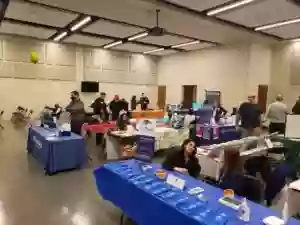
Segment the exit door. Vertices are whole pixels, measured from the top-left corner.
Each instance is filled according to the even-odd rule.
[[[183,92],[182,97],[182,101],[184,108],[192,108],[192,103],[196,101],[197,91],[197,86],[195,85],[184,85],[182,86]]]
[[[166,86],[158,86],[157,93],[158,97],[157,98],[157,105],[159,109],[165,109],[166,103]]]

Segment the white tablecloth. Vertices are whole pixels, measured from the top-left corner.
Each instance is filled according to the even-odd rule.
[[[155,147],[156,151],[158,151],[162,149],[166,149],[175,146],[180,146],[183,141],[184,140],[188,138],[189,133],[188,129],[183,129],[177,130],[173,128],[163,127],[156,127],[155,132],[155,141],[156,139]],[[131,129],[130,129],[126,132],[115,131],[111,132],[111,133],[116,136],[125,137],[133,136],[137,134],[137,132]],[[107,140],[107,148],[108,148],[112,147],[112,140]],[[107,149],[108,153],[111,149]],[[115,152],[115,150],[112,151]]]
[[[272,208],[278,211],[282,211],[284,207],[284,204],[287,200],[288,208],[288,213],[289,217],[296,215],[298,213],[300,213],[300,180],[299,180],[292,183],[288,186],[286,186],[282,189],[281,193],[277,195],[277,197],[273,200],[272,204]]]
[[[157,127],[155,130],[156,147],[156,151],[163,149],[166,149],[175,146],[180,146],[184,140],[188,138],[189,134],[189,133],[188,129],[183,129],[177,130],[173,128],[163,127]]]

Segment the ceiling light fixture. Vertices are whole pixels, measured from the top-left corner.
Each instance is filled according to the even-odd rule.
[[[129,41],[131,41],[145,37],[149,35],[149,33],[148,32],[144,32],[139,34],[138,34],[128,38]]]
[[[298,19],[293,19],[281,22],[279,22],[271,24],[261,26],[254,29],[256,31],[266,30],[269,29],[283,26],[296,23],[300,23],[300,18],[296,18]]]
[[[107,49],[115,46],[118,45],[122,44],[124,42],[121,40],[119,41],[113,42],[108,44],[103,47],[105,49]]]
[[[74,31],[78,29],[92,20],[91,16],[88,16],[86,17],[82,20],[77,23],[71,27],[71,31]]]
[[[166,50],[163,48],[158,48],[160,49],[155,49],[148,51],[144,52],[144,54],[147,54],[161,51]]]
[[[59,41],[67,35],[69,33],[66,31],[62,33],[57,36],[52,40],[56,41]]]
[[[190,42],[189,42],[176,45],[171,46],[171,48],[178,48],[190,45],[198,44],[201,42],[198,40]]]
[[[221,13],[226,11],[231,10],[235,8],[240,7],[242,6],[250,3],[255,1],[257,0],[243,0],[227,5],[221,7],[208,11],[206,15],[211,16]]]

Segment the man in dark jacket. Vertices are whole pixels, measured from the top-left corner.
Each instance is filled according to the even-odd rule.
[[[238,126],[240,120],[241,124],[240,128],[242,135],[242,137],[253,136],[257,136],[258,133],[260,133],[261,121],[261,111],[259,106],[256,102],[256,96],[254,95],[249,95],[248,97],[248,101],[242,103],[238,109],[238,113],[236,117],[236,125]]]
[[[137,102],[136,96],[134,96],[136,95],[132,96],[131,101],[131,110],[133,110],[131,111],[136,110]]]
[[[141,106],[141,110],[147,110],[148,106],[148,105],[150,102],[148,97],[144,95],[146,94],[142,93],[140,98],[139,103]]]
[[[105,122],[109,120],[109,114],[107,109],[107,105],[105,101],[106,95],[106,93],[105,92],[101,92],[99,97],[92,103],[91,108],[93,108],[94,114],[100,116],[100,120]],[[96,145],[98,146],[103,144],[104,137],[103,134],[99,133],[96,133]]]
[[[300,115],[300,96],[299,96],[295,104],[292,109],[292,113],[296,115]]]
[[[104,121],[108,121],[109,114],[107,109],[107,105],[105,101],[106,94],[105,92],[101,92],[99,97],[92,103],[91,108],[93,108],[94,113],[95,115],[99,115],[101,120]]]
[[[123,97],[120,101],[120,106],[121,110],[125,110],[127,113],[129,109],[129,104]]]
[[[113,122],[114,121],[116,121],[118,119],[120,111],[121,111],[121,102],[118,95],[115,95],[113,100],[109,103],[109,107],[111,112]]]
[[[79,93],[76,91],[72,91],[71,94],[71,101],[66,108],[66,111],[70,113],[71,121],[71,131],[79,135],[81,134],[81,127],[84,122],[85,116],[84,104],[80,99]]]

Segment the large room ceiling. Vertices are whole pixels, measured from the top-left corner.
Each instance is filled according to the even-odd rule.
[[[31,37],[46,40],[52,40],[63,43],[73,43],[83,45],[108,48],[113,50],[117,50],[142,53],[161,56],[177,52],[196,50],[217,45],[223,45],[235,43],[272,43],[278,41],[300,37],[300,7],[290,0],[87,0],[83,1],[67,0],[11,0],[4,19],[0,28],[0,33]],[[156,26],[156,10],[160,10],[158,26],[164,29],[158,36],[154,36],[151,29]]]

